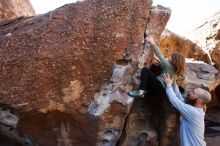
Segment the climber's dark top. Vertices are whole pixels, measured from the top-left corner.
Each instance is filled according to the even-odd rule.
[[[155,55],[158,57],[161,62],[162,71],[160,75],[158,76],[157,77],[157,78],[162,84],[165,90],[166,86],[166,84],[163,80],[162,77],[163,73],[167,73],[169,74],[171,78],[176,74],[176,72],[172,65],[171,64],[163,55],[160,51],[158,47],[154,44],[152,44],[151,47],[154,51]]]

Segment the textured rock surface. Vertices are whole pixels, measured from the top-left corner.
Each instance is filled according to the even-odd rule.
[[[187,84],[186,89],[190,89],[189,90],[197,86],[198,86],[202,87],[207,88],[211,91],[215,89],[220,83],[220,79],[219,72],[216,68],[211,65],[205,63],[201,61],[197,61],[189,60],[187,62],[187,69],[185,81],[188,85]],[[196,86],[190,86],[190,84],[194,85]]]
[[[22,16],[31,16],[35,15],[35,12],[30,2],[28,1],[30,0],[1,0],[0,3],[0,20],[6,20],[11,19]]]
[[[220,54],[220,11],[216,13],[211,17],[209,18],[203,24],[191,32],[189,34],[189,38],[199,45],[203,50],[209,54],[212,60],[218,69],[220,69],[220,58],[219,60]]]
[[[218,92],[219,92],[220,78],[220,74],[218,70],[214,67],[213,66],[200,61],[187,60],[187,70],[186,74],[185,83],[181,85],[181,82],[180,85],[186,89],[184,90],[190,91],[194,88],[199,87],[206,89],[210,91],[212,95],[212,99],[209,105],[207,106],[217,106],[219,103],[219,98],[220,96]]]
[[[199,60],[203,61],[207,63],[211,63],[211,61],[209,58],[208,54],[203,51],[199,46],[191,41],[176,34],[166,29],[163,33],[159,43],[158,45],[165,56],[169,57],[174,52],[178,52],[184,55],[185,57],[190,58],[194,58],[195,60]]]
[[[208,108],[206,115],[206,124],[205,139],[207,143],[207,146],[217,146],[219,145],[220,133],[220,108],[219,106],[217,107],[212,107]]]
[[[131,88],[133,83],[137,81],[136,75],[138,72],[137,68],[138,64],[144,64],[145,59],[139,60],[138,58],[143,55],[149,55],[142,48],[143,33],[147,25],[147,30],[152,31],[155,38],[159,39],[160,35],[163,30],[170,15],[170,10],[159,6],[151,8],[152,1],[148,1],[136,0],[138,1],[124,0],[117,1],[111,0],[88,0],[83,2],[67,5],[43,15],[29,18],[18,18],[13,20],[1,22],[0,27],[0,66],[0,80],[2,84],[0,86],[0,102],[13,110],[20,120],[16,129],[8,134],[7,137],[15,137],[14,141],[24,144],[31,142],[36,145],[46,146],[51,145],[67,146],[74,145],[114,145],[118,140],[124,126],[126,117],[130,111],[133,99],[128,97],[126,94]],[[147,139],[155,141],[156,136]],[[150,127],[147,122],[147,127]]]

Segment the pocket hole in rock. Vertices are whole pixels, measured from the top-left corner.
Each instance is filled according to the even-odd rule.
[[[104,133],[105,135],[110,136],[114,134],[112,130],[106,130]]]
[[[105,146],[110,146],[110,141],[105,139],[102,140],[102,145]]]
[[[125,59],[118,59],[116,62],[117,65],[125,66],[128,65],[129,61]]]

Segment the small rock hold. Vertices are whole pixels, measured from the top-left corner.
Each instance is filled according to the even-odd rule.
[[[12,35],[12,33],[8,33],[4,36],[7,38],[10,38]]]

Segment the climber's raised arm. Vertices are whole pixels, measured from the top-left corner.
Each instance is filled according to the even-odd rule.
[[[147,36],[146,36],[145,40],[149,43],[151,47],[154,51],[155,55],[158,57],[161,62],[162,66],[166,65],[170,64],[169,63],[161,52],[160,50],[156,45],[153,38],[149,35]]]

